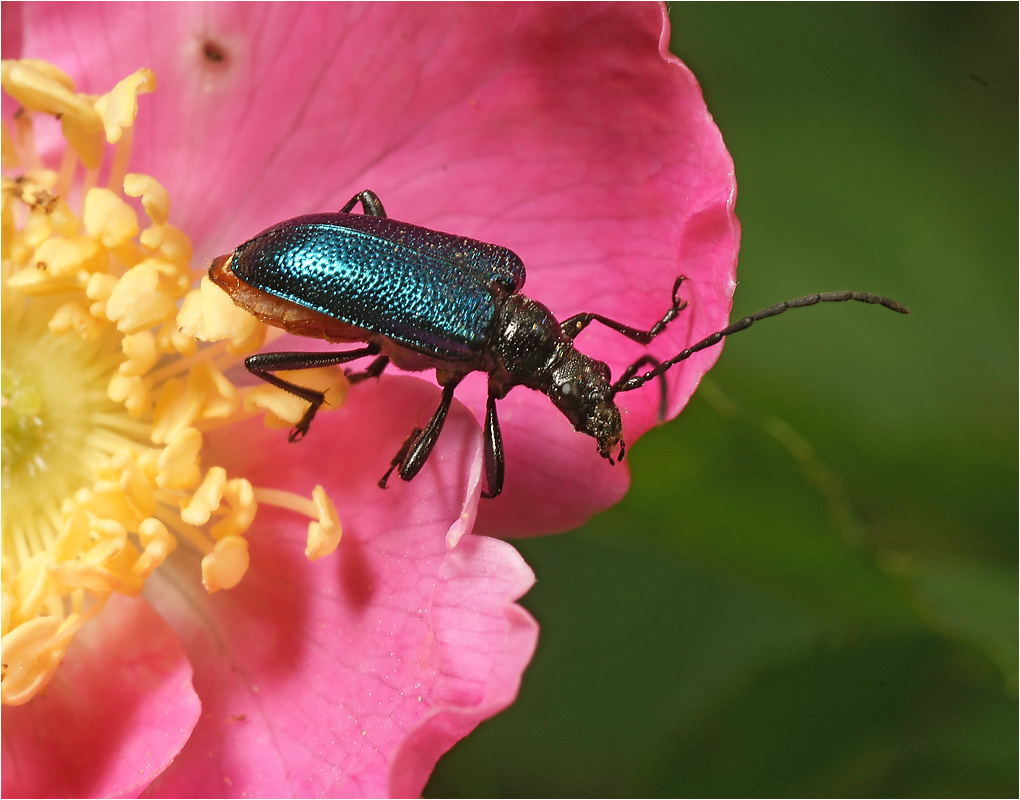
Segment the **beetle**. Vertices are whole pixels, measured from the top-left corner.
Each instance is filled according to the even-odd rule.
[[[771,306],[725,327],[661,363],[649,355],[636,360],[613,382],[608,365],[577,350],[573,339],[594,321],[640,344],[648,345],[687,305],[678,295],[684,276],[675,279],[669,310],[645,331],[593,312],[578,313],[559,323],[545,305],[522,294],[527,272],[520,258],[507,248],[390,219],[376,193],[366,190],[355,195],[339,212],[302,216],[274,225],[211,263],[208,276],[238,304],[264,322],[298,335],[338,342],[361,342],[364,347],[340,352],[268,352],[247,357],[245,367],[256,376],[307,401],[310,405],[289,435],[290,442],[304,437],[325,395],[279,377],[274,372],[335,365],[375,356],[365,370],[348,375],[352,383],[380,375],[389,363],[408,372],[434,369],[443,393],[438,408],[424,428],[416,427],[405,441],[378,484],[384,488],[394,469],[405,482],[413,479],[427,461],[440,434],[458,383],[471,371],[488,373],[488,392],[484,428],[485,498],[500,495],[504,480],[504,456],[496,403],[517,385],[544,392],[577,430],[594,438],[599,454],[613,463],[625,455],[620,409],[613,398],[663,376],[676,364],[767,317],[822,302],[855,301],[880,305],[905,315],[909,309],[893,300],[873,294],[847,291],[814,294]],[[363,213],[351,213],[360,202]]]

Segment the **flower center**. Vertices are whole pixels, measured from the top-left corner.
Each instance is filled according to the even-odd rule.
[[[2,85],[23,107],[4,128],[3,227],[2,404],[2,702],[25,703],[46,685],[81,625],[99,612],[113,591],[135,596],[180,541],[202,553],[202,580],[210,591],[234,587],[248,568],[247,534],[259,501],[286,507],[310,517],[308,555],[314,559],[334,551],[341,533],[336,511],[320,486],[308,500],[271,489],[256,489],[244,478],[230,477],[221,466],[202,466],[202,433],[261,410],[294,424],[304,410],[272,386],[240,390],[222,374],[244,354],[260,347],[266,329],[205,278],[197,289],[190,266],[191,245],[184,233],[170,225],[168,193],[152,177],[126,173],[139,94],[155,89],[155,75],[141,69],[98,98],[75,93],[72,79],[47,63],[4,61]],[[58,173],[45,169],[35,148],[34,116],[39,113],[57,117],[68,145]],[[335,407],[346,394],[342,372],[334,370],[326,377]],[[142,230],[129,198],[138,198],[149,222]],[[105,162],[109,185],[96,185]],[[104,155],[108,143],[116,145],[111,158]]]
[[[101,458],[110,454],[101,445],[110,443],[110,432],[102,427],[102,417],[118,411],[107,395],[105,384],[121,359],[115,338],[108,335],[89,342],[74,336],[54,336],[46,329],[47,316],[35,312],[16,319],[4,309],[2,332],[2,372],[4,405],[2,411],[2,500],[4,519],[4,552],[15,555],[15,566],[23,564],[40,543],[52,544],[57,534],[52,521],[64,500],[92,481]]]

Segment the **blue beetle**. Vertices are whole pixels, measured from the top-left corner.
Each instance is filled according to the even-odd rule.
[[[309,402],[309,407],[290,434],[291,442],[304,436],[324,399],[321,393],[280,378],[274,372],[341,364],[374,355],[367,369],[348,375],[352,383],[379,375],[389,363],[408,372],[434,369],[443,393],[438,408],[425,427],[412,430],[379,483],[383,488],[394,470],[407,482],[419,472],[434,448],[459,382],[470,372],[481,371],[489,375],[485,423],[486,498],[500,495],[504,478],[504,456],[496,405],[516,385],[544,392],[577,430],[594,438],[599,454],[614,464],[612,452],[618,446],[617,460],[624,457],[621,414],[614,400],[616,394],[631,391],[662,375],[679,362],[766,317],[820,302],[857,301],[885,306],[902,314],[910,311],[894,300],[862,292],[817,293],[773,306],[746,317],[662,362],[646,355],[627,368],[614,383],[608,365],[575,349],[574,337],[595,321],[641,344],[649,344],[687,305],[678,295],[684,276],[675,281],[669,310],[647,330],[636,329],[596,313],[578,313],[560,324],[546,306],[521,294],[527,272],[520,258],[507,248],[390,219],[375,193],[366,189],[353,197],[338,213],[309,214],[274,225],[212,263],[208,275],[239,304],[264,322],[295,334],[337,342],[363,342],[366,346],[341,352],[276,352],[247,357],[245,367],[258,377]],[[351,213],[359,202],[364,213]]]

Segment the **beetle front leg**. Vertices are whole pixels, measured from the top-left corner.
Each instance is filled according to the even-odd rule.
[[[617,383],[621,384],[626,384],[642,367],[647,366],[657,367],[662,362],[650,355],[646,354],[630,365],[622,374]],[[664,375],[660,375],[660,405],[658,419],[660,423],[664,422],[666,416],[668,401],[668,386]]]
[[[572,340],[593,321],[597,321],[631,339],[646,346],[667,327],[687,305],[687,301],[681,300],[678,293],[683,282],[687,280],[686,276],[679,276],[673,286],[671,308],[649,330],[643,331],[595,313],[584,313],[573,316],[561,324],[561,331]],[[652,356],[644,355],[628,368],[616,385],[622,385],[635,376],[640,367],[649,365],[658,366],[659,362]],[[660,375],[661,390],[659,420],[664,420],[668,401],[667,386],[664,376]]]
[[[310,369],[344,363],[366,356],[379,354],[378,345],[371,344],[361,349],[343,352],[277,352],[256,354],[245,359],[245,368],[261,379],[308,402],[309,407],[289,434],[288,441],[295,442],[306,434],[315,415],[325,399],[322,392],[295,384],[273,374],[277,371]]]
[[[670,309],[647,331],[641,330],[596,313],[583,313],[572,316],[561,324],[561,332],[572,340],[592,322],[596,321],[638,343],[647,345],[667,327],[687,305],[687,301],[681,301],[678,295],[679,288],[686,277],[681,275],[674,283],[672,294],[672,303]]]
[[[391,462],[391,466],[379,481],[379,486],[384,489],[392,472],[399,467],[399,474],[402,480],[409,481],[415,477],[427,461],[433,450],[451,405],[457,381],[444,386],[440,405],[424,429],[415,428],[405,441],[401,448]]]
[[[373,216],[386,217],[387,215],[379,197],[371,190],[365,190],[355,195],[341,210],[341,213],[350,213],[360,201],[365,215]]]

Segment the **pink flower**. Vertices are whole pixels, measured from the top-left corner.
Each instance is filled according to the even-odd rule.
[[[727,323],[738,244],[733,165],[690,72],[669,53],[666,11],[651,5],[140,5],[45,4],[4,7],[4,55],[50,59],[87,91],[103,91],[133,69],[151,67],[160,81],[136,127],[131,169],[159,177],[173,200],[172,221],[192,238],[197,268],[274,222],[311,211],[338,210],[357,190],[373,188],[395,218],[504,245],[521,255],[530,273],[525,291],[562,318],[588,310],[646,329],[668,309],[673,281],[682,273],[688,307],[650,349],[662,359]],[[209,597],[193,578],[197,558],[181,547],[146,585],[144,599],[117,602],[86,627],[45,695],[3,713],[3,791],[15,794],[212,795],[417,794],[439,756],[476,725],[512,702],[537,637],[537,625],[515,602],[534,578],[510,545],[476,534],[535,534],[568,528],[619,499],[629,483],[626,464],[609,465],[544,397],[520,388],[499,406],[508,465],[506,488],[498,500],[478,502],[484,375],[467,378],[428,467],[412,482],[381,491],[374,484],[411,428],[430,415],[438,400],[437,388],[414,377],[388,375],[354,387],[348,406],[317,418],[307,439],[294,447],[256,420],[224,431],[207,444],[221,464],[254,483],[304,494],[321,482],[340,511],[346,532],[336,555],[311,564],[304,559],[304,530],[281,511],[260,512],[251,535],[251,567],[238,587]],[[579,347],[620,373],[646,349],[596,324],[579,336]],[[678,414],[720,351],[713,347],[669,372],[668,418]],[[657,421],[659,390],[654,384],[619,397],[628,445]]]

